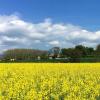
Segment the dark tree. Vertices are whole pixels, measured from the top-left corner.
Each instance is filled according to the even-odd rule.
[[[82,53],[82,56],[86,56],[87,55],[87,51],[85,46],[80,45],[76,45],[78,46],[74,46],[76,47],[74,48]]]
[[[95,52],[96,55],[99,56],[100,56],[100,44],[98,45],[97,46]]]

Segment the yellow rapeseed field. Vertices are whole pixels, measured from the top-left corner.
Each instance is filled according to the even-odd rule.
[[[65,64],[55,63],[56,64],[48,63],[7,63],[4,63],[0,64],[0,100],[100,100],[100,63],[94,63],[88,64],[90,63],[76,64],[72,63],[74,64],[69,63]]]

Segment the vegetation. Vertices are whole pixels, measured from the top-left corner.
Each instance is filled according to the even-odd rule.
[[[47,51],[40,50],[28,49],[13,49],[5,51],[3,55],[2,60],[3,61],[7,62],[8,61],[23,62],[40,62],[38,61],[43,62],[52,62],[51,58],[52,58],[54,62],[100,62],[100,45],[98,45],[96,49],[95,49],[91,47],[87,47],[80,45],[78,45],[73,48],[64,48],[60,49],[60,47],[54,47]],[[59,60],[56,59],[59,58]]]
[[[6,61],[12,60],[19,61],[30,61],[36,59],[37,59],[38,56],[41,56],[42,60],[43,59],[46,57],[47,51],[38,50],[32,49],[10,49],[12,50],[8,50],[4,52],[3,59]]]
[[[0,64],[0,100],[100,100],[100,64],[81,64],[83,63],[79,64],[47,64],[49,63],[41,64],[26,64],[22,63],[18,64],[19,63],[13,64]]]

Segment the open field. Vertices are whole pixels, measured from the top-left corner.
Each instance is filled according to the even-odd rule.
[[[86,63],[76,64],[72,64],[68,63],[66,64],[54,63],[56,64],[48,63],[44,63],[46,64],[40,63],[29,63],[31,64],[25,63],[5,63],[7,64],[2,63],[1,65],[0,63],[0,100],[100,100],[100,63],[94,63],[88,64],[90,63],[84,64]]]

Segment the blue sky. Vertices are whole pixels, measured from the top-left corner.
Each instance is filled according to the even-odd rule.
[[[0,43],[0,47],[3,51],[4,50],[11,48],[17,48],[21,47],[30,48],[37,48],[44,49],[49,48],[53,46],[70,47],[80,44],[84,44],[83,45],[95,47],[96,45],[100,43],[100,0],[0,0],[0,36],[1,38]],[[22,42],[22,44],[18,43],[18,41]],[[27,45],[23,43],[28,42]]]
[[[49,17],[53,19],[53,21],[58,22],[64,22],[73,24],[82,26],[89,30],[94,30],[94,31],[99,29],[100,27],[100,19],[99,21],[100,15],[100,0],[0,0],[0,14],[8,14],[17,13],[21,14],[22,17],[26,20],[34,22],[38,22],[41,21],[46,18]]]

